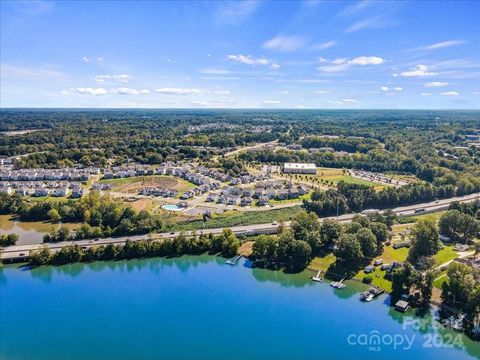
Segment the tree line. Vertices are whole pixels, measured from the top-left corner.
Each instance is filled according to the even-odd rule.
[[[96,246],[92,246],[86,249],[76,244],[63,247],[58,251],[52,252],[46,245],[30,252],[30,265],[37,266],[50,264],[55,265],[78,262],[88,262],[100,260],[116,260],[140,258],[178,256],[189,254],[199,254],[207,252],[214,254],[220,254],[225,257],[231,257],[236,255],[240,245],[240,241],[230,229],[224,229],[220,235],[216,236],[212,234],[198,236],[194,234],[191,236],[187,236],[183,233],[173,238],[158,240],[141,240],[135,241],[127,240],[125,245],[116,245],[112,244]]]

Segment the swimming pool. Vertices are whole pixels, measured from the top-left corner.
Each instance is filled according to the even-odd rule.
[[[182,211],[183,209],[183,208],[173,204],[164,204],[166,205],[162,205],[162,209],[170,211]]]

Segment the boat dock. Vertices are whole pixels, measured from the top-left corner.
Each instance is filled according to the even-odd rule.
[[[323,278],[321,276],[320,278],[321,271],[320,269],[316,275],[312,277],[312,280],[318,282],[323,282]]]
[[[344,278],[342,279],[338,282],[334,282],[330,283],[330,287],[331,286],[338,289],[342,289],[346,287],[346,286],[347,285],[342,282],[346,279]]]
[[[243,255],[238,255],[233,258],[226,261],[226,264],[231,265],[236,265],[236,263],[237,263],[239,259],[243,257]]]

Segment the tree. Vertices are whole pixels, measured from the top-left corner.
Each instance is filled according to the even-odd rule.
[[[409,254],[408,258],[410,262],[415,263],[419,258],[432,256],[437,253],[440,248],[439,236],[435,221],[433,218],[428,217],[424,219],[418,220],[413,228],[411,233],[412,239],[412,244],[409,250]]]
[[[6,234],[0,235],[0,247],[5,247],[15,245],[18,240],[18,235],[13,233],[9,234]]]
[[[37,266],[44,265],[50,263],[51,257],[52,255],[50,250],[47,246],[43,245],[39,249],[30,251],[30,262],[33,266]]]
[[[392,209],[386,209],[383,214],[384,218],[385,218],[387,227],[390,229],[391,229],[395,222],[397,218],[397,216],[393,211]]]
[[[377,254],[381,254],[383,251],[383,243],[387,240],[389,236],[389,232],[387,226],[385,224],[377,222],[372,222],[369,227],[372,232],[375,236],[376,237],[377,249]]]
[[[478,223],[474,217],[468,214],[462,213],[457,210],[449,210],[442,215],[439,221],[439,228],[441,233],[446,236],[450,237],[452,240],[464,243],[475,236],[479,230],[479,226]]]
[[[321,239],[322,244],[325,246],[329,246],[329,245],[334,243],[340,236],[342,231],[342,227],[340,223],[338,221],[331,219],[325,219],[321,225],[320,233]]]
[[[419,302],[420,313],[423,314],[427,312],[430,307],[430,303],[432,295],[433,287],[433,282],[435,278],[435,275],[433,271],[428,271],[423,275],[418,277],[420,280],[418,285],[420,292],[420,304]]]
[[[291,261],[288,267],[289,270],[294,271],[300,271],[304,270],[307,266],[311,259],[312,251],[310,245],[305,241],[299,240],[295,240],[290,247],[290,251]]]
[[[360,243],[353,234],[342,234],[339,238],[336,243],[336,247],[334,251],[335,255],[339,261],[352,266],[358,266],[359,262],[363,259],[362,249]]]
[[[375,236],[372,231],[368,228],[362,228],[354,235],[360,244],[364,258],[371,259],[377,254],[377,240]]]
[[[237,253],[238,249],[240,246],[240,242],[236,236],[231,230],[232,229],[224,229],[219,237],[221,242],[221,251],[222,255],[226,257],[235,256]]]
[[[57,235],[57,241],[65,241],[69,238],[70,232],[70,230],[66,227],[63,226],[58,230]]]
[[[60,221],[60,215],[57,209],[52,208],[52,209],[47,212],[49,218],[52,222],[56,222]]]
[[[323,245],[322,241],[321,232],[321,225],[315,213],[300,212],[294,219],[291,224],[291,228],[293,232],[295,240],[302,240],[307,242],[311,247],[313,253],[317,253]]]

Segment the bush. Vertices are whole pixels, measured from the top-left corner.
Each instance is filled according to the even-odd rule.
[[[366,284],[371,284],[373,280],[372,276],[364,276],[362,280],[363,283]]]

